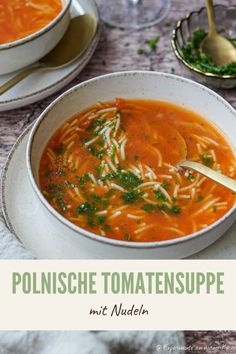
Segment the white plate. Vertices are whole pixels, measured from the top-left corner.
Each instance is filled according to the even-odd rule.
[[[14,146],[9,156],[2,175],[2,190],[3,212],[9,228],[19,238],[26,248],[30,249],[39,259],[79,259],[92,258],[89,254],[82,252],[79,248],[75,248],[71,242],[68,242],[66,235],[60,233],[44,214],[39,200],[36,196],[29,181],[26,166],[26,146],[30,130],[30,126],[20,137]],[[190,259],[236,259],[236,223],[227,233],[211,246],[195,255],[188,258]]]
[[[64,68],[53,71],[46,71],[42,73],[35,73],[24,80],[6,93],[0,96],[0,111],[3,111],[18,108],[35,102],[45,98],[59,90],[76,77],[86,65],[91,58],[97,46],[99,39],[99,28],[85,53],[72,64]],[[71,15],[73,17],[86,13],[89,13],[97,18],[99,24],[99,17],[96,5],[92,0],[72,0]],[[0,75],[0,85],[4,83],[16,74]]]

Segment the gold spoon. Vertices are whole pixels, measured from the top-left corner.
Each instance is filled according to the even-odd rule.
[[[215,19],[214,9],[212,0],[206,0],[206,5],[208,17],[209,27],[209,32],[200,45],[200,49],[202,53],[209,55],[217,66],[225,65],[236,61],[236,49],[232,43],[228,40],[222,36],[218,34],[216,30]]]
[[[181,161],[177,163],[177,167],[189,168],[190,169],[194,170],[207,177],[222,185],[235,192],[236,192],[236,180],[233,179],[208,167],[200,163],[199,163],[192,161],[188,161],[187,158],[187,147],[185,139],[183,137],[178,130],[173,127],[172,126],[172,130],[175,129],[176,141],[178,142],[178,146],[181,152]]]
[[[80,57],[87,48],[90,42],[94,36],[96,32],[97,26],[97,19],[89,14],[86,14],[73,18],[70,23],[69,27],[66,33],[62,39],[52,51],[47,54],[47,55],[40,59],[36,66],[30,67],[20,72],[0,87],[0,96],[4,93],[31,74],[35,72],[46,70],[55,70],[66,66],[72,63]]]

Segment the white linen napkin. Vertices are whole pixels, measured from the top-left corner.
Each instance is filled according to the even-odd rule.
[[[184,346],[185,344],[183,332],[167,331],[107,331],[97,332],[79,331],[75,332],[67,331],[0,331],[0,354],[95,354],[185,354]],[[23,246],[18,240],[7,228],[2,217],[0,217],[0,259],[34,259],[35,257],[27,250]]]

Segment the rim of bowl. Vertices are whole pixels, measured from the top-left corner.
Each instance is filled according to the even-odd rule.
[[[66,4],[64,5],[62,0],[60,0],[62,3],[63,8],[62,9],[58,15],[50,22],[45,26],[39,30],[25,37],[19,39],[15,41],[3,44],[0,44],[0,51],[9,49],[17,47],[26,43],[30,42],[39,37],[40,37],[49,31],[54,27],[55,27],[58,22],[62,19],[69,9],[71,5],[72,1],[73,0],[66,0]]]
[[[179,51],[176,44],[177,38],[177,31],[181,29],[183,22],[187,21],[188,22],[194,14],[198,14],[199,15],[207,8],[203,7],[202,7],[198,10],[196,10],[189,13],[183,18],[177,22],[176,26],[172,32],[172,39],[171,44],[172,42],[172,47],[177,58],[179,60],[187,67],[191,70],[206,77],[221,79],[228,79],[226,80],[236,79],[236,74],[228,75],[227,74],[221,75],[202,71],[186,61]],[[236,10],[236,6],[229,6],[218,4],[220,5],[214,5],[214,8],[220,7],[225,8],[232,9]]]
[[[225,214],[223,216],[207,227],[191,234],[169,240],[150,242],[133,242],[118,240],[101,236],[86,230],[74,224],[68,220],[50,205],[40,190],[35,180],[31,166],[31,154],[35,136],[41,124],[48,116],[54,107],[66,97],[76,91],[78,91],[83,87],[91,84],[100,80],[105,80],[112,77],[131,76],[140,75],[162,77],[179,80],[192,86],[196,86],[200,88],[215,97],[233,113],[235,114],[234,108],[223,98],[215,92],[207,87],[189,79],[176,75],[159,72],[140,71],[136,70],[137,71],[126,71],[107,74],[96,77],[85,81],[71,88],[62,94],[51,103],[40,115],[33,125],[27,144],[26,153],[26,164],[29,178],[35,192],[43,206],[61,223],[76,233],[89,238],[95,241],[108,244],[119,247],[142,249],[161,247],[166,247],[171,245],[175,245],[187,242],[195,238],[199,238],[207,232],[216,229],[219,225],[230,217],[236,210],[236,204]]]

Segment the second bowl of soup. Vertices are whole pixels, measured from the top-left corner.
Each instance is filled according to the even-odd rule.
[[[140,72],[110,74],[79,85],[57,99],[40,117],[33,129],[28,146],[28,165],[31,182],[50,219],[63,229],[68,238],[68,242],[74,242],[76,247],[83,248],[86,254],[92,257],[130,258],[181,258],[196,252],[212,243],[224,233],[234,220],[235,212],[235,195],[230,191],[194,171],[178,169],[177,165],[183,154],[179,133],[186,141],[189,160],[197,161],[234,178],[236,174],[236,165],[235,152],[231,143],[236,129],[235,113],[232,107],[210,90],[191,81],[167,74]]]
[[[22,68],[35,62],[52,50],[64,35],[68,27],[70,19],[70,8],[71,0],[42,0],[38,1],[34,0],[21,0],[17,1],[11,0],[3,0],[0,5],[0,75],[9,73]]]

